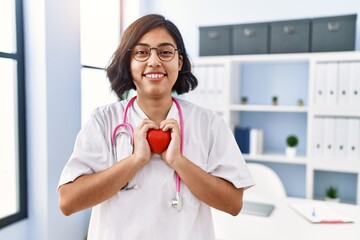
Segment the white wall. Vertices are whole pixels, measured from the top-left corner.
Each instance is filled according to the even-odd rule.
[[[199,36],[198,27],[203,26],[249,23],[306,18],[322,17],[358,13],[356,49],[360,51],[360,4],[359,0],[303,0],[301,1],[291,0],[223,0],[219,1],[215,0],[154,0],[150,1],[142,0],[144,7],[142,7],[142,14],[149,13],[159,13],[171,20],[178,26],[182,34],[187,48],[188,54],[192,57],[198,56],[199,48]]]
[[[69,157],[72,151],[75,138],[80,126],[80,63],[79,0],[65,0],[61,1],[41,0],[24,0],[25,55],[27,120],[28,178],[28,198],[29,218],[0,230],[0,239],[33,240],[64,240],[83,240],[87,228],[88,214],[85,212],[66,217],[61,214],[58,205],[57,185],[61,171]]]

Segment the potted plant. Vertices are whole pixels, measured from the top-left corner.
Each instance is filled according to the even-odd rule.
[[[297,104],[299,106],[303,106],[303,104],[304,104],[302,99],[298,99]]]
[[[333,186],[329,186],[326,190],[326,195],[325,200],[329,201],[338,202],[339,202],[338,190],[337,188]]]
[[[278,97],[277,96],[273,96],[272,99],[272,105],[277,105],[278,103]]]
[[[287,144],[286,150],[286,154],[288,158],[292,158],[296,156],[298,141],[298,139],[296,135],[289,135],[286,139],[286,146]]]
[[[249,99],[245,96],[244,96],[242,97],[241,98],[241,104],[247,104],[248,100]]]

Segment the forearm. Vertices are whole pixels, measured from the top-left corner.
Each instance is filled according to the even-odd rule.
[[[232,215],[236,215],[241,211],[242,205],[243,189],[238,189],[231,183],[223,179],[213,176],[209,174],[193,163],[186,158],[182,158],[182,160],[174,162],[174,168],[180,176],[182,181],[197,198],[210,206],[215,208],[226,212]]]
[[[117,163],[111,167],[101,172],[81,176],[72,182],[63,185],[59,188],[60,200],[60,208],[66,216],[79,211],[96,205],[110,198],[120,190],[136,173],[143,165],[141,162],[134,160],[134,156],[132,155],[127,158]]]

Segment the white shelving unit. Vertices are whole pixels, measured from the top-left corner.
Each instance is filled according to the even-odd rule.
[[[265,128],[264,153],[259,155],[244,154],[245,160],[261,162],[265,164],[281,164],[283,169],[291,166],[298,165],[305,168],[304,181],[304,195],[308,198],[320,198],[324,196],[318,193],[319,189],[327,184],[327,180],[322,180],[323,176],[329,175],[328,179],[334,182],[340,181],[347,186],[348,192],[353,192],[349,199],[343,201],[360,204],[360,90],[360,52],[332,52],[327,53],[278,54],[202,57],[194,59],[194,72],[199,81],[199,88],[185,96],[185,98],[198,104],[215,110],[222,115],[231,128],[253,124]],[[317,140],[315,136],[323,136],[323,139],[332,139],[335,149],[335,141],[339,142],[337,133],[342,132],[340,126],[337,131],[328,128],[326,132],[335,131],[331,137],[325,136],[324,130],[321,134],[317,134],[318,129],[315,124],[319,120],[337,123],[339,118],[348,125],[359,123],[359,128],[349,130],[350,126],[343,130],[351,139],[358,139],[354,146],[356,153],[350,157],[346,155],[328,154],[329,150],[324,148],[323,154],[319,154],[314,148]],[[280,146],[286,132],[290,133],[297,130],[302,144],[302,150],[294,159],[288,159],[284,153],[285,146]],[[343,93],[339,90],[344,82],[349,85],[347,95],[356,88],[358,92],[348,99],[346,103],[342,102]],[[328,101],[321,102],[319,95],[319,82],[325,82],[324,93],[329,94]],[[279,96],[279,104],[275,106],[271,105],[271,98],[274,94]],[[239,103],[242,96],[248,97],[250,101],[245,105]],[[296,102],[299,97],[304,101],[304,106],[297,106]],[[295,179],[287,177],[283,182],[293,181]],[[331,87],[335,87],[335,92],[331,93]],[[343,81],[344,75],[350,82]],[[331,174],[340,179],[332,179]],[[296,126],[290,125],[293,120]],[[325,75],[320,70],[325,69]]]

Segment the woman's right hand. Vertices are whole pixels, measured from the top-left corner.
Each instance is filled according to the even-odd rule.
[[[133,155],[136,160],[140,161],[144,164],[145,164],[149,161],[150,161],[152,153],[151,152],[150,147],[147,140],[147,132],[151,129],[160,129],[154,121],[148,119],[144,119],[136,129],[135,127],[134,134],[134,146]]]

